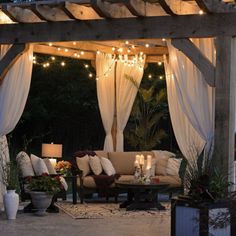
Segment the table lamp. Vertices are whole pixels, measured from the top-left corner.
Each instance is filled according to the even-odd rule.
[[[43,143],[42,146],[42,157],[48,157],[53,167],[55,168],[57,161],[57,160],[53,158],[61,158],[62,156],[62,144],[52,144],[54,143],[49,144]]]

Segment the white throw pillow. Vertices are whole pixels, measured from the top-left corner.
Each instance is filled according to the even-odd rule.
[[[90,156],[86,155],[83,157],[76,157],[76,162],[78,167],[82,172],[83,170],[83,175],[84,177],[88,175],[90,172],[89,157]]]
[[[22,176],[23,177],[33,176],[35,175],[34,172],[30,158],[26,152],[22,151],[21,152],[17,154],[16,159],[19,170],[20,169]]]
[[[179,175],[179,171],[182,159],[173,158],[169,158],[168,160],[166,172],[167,172],[167,175],[177,176]]]
[[[110,160],[106,158],[102,157],[100,157],[100,161],[103,169],[105,173],[109,176],[116,174],[116,172]]]
[[[93,173],[96,175],[100,175],[102,172],[103,171],[100,159],[99,157],[95,155],[96,156],[90,156],[89,159],[89,164]]]
[[[57,173],[51,162],[48,158],[44,158],[43,160],[48,170],[49,174],[57,174]]]
[[[36,176],[43,175],[41,174],[45,173],[49,174],[47,167],[43,160],[44,159],[42,159],[38,157],[33,154],[30,155],[32,156],[30,156],[33,168],[36,175]]]

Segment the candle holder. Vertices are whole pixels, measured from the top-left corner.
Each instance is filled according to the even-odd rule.
[[[143,168],[144,165],[142,164],[140,164],[140,177],[143,178],[144,177]]]

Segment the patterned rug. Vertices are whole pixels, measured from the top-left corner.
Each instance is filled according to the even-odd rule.
[[[74,219],[102,219],[108,217],[162,217],[170,217],[170,203],[166,203],[162,204],[166,207],[166,210],[159,211],[159,210],[136,211],[126,211],[126,209],[121,209],[119,208],[119,204],[115,203],[86,203],[82,204],[78,203],[79,204],[74,205],[70,202],[58,202],[54,205],[56,205],[63,211]]]

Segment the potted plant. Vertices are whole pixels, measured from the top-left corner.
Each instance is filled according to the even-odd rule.
[[[60,181],[60,176],[56,175],[57,176],[51,176],[44,172],[41,176],[31,177],[28,178],[29,188],[33,206],[34,206],[36,210],[37,210],[35,214],[39,216],[43,216],[46,215],[46,211],[47,209],[50,205],[52,201],[54,195],[62,190],[63,188]]]
[[[228,175],[222,172],[214,166],[212,161],[214,157],[210,157],[210,155],[204,155],[204,150],[201,155],[199,155],[187,162],[185,173],[183,181],[186,192],[185,195],[180,196],[177,198],[172,199],[171,228],[171,236],[186,235],[199,235],[203,236],[208,235],[230,235],[232,230],[230,226],[232,219],[232,212],[230,204],[234,201],[234,193],[228,191],[231,184],[228,180]]]
[[[16,215],[18,210],[19,202],[19,195],[15,192],[17,188],[18,184],[18,174],[17,167],[15,162],[10,161],[10,162],[5,163],[1,163],[1,172],[2,174],[1,179],[3,183],[6,187],[6,192],[3,196],[3,198],[4,208],[8,219],[11,220],[16,219]]]

